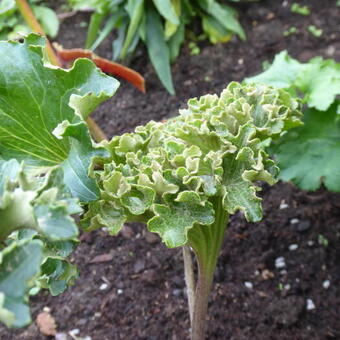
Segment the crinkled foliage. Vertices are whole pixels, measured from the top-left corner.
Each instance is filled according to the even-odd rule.
[[[0,161],[0,241],[6,245],[0,250],[0,320],[9,326],[20,327],[30,322],[29,308],[27,304],[27,296],[30,288],[35,286],[47,288],[55,295],[63,291],[73,280],[77,275],[77,269],[66,260],[72,249],[79,231],[71,215],[83,211],[78,204],[78,200],[72,197],[62,183],[62,176],[59,170],[55,169],[44,175],[38,175],[13,159],[9,161]]]
[[[258,221],[262,218],[261,199],[255,194],[258,189],[256,181],[274,182],[278,170],[263,150],[269,139],[278,137],[286,130],[300,124],[299,104],[287,92],[262,85],[242,85],[233,81],[220,95],[207,95],[200,98],[189,100],[187,109],[181,111],[179,116],[164,123],[151,122],[144,126],[137,127],[134,133],[128,133],[114,138],[105,146],[111,154],[111,160],[101,162],[103,170],[92,171],[101,190],[100,200],[91,204],[81,224],[88,229],[107,227],[115,235],[126,221],[139,221],[147,223],[148,229],[159,234],[168,247],[176,247],[184,245],[188,242],[188,231],[195,226],[204,226],[213,225],[215,218],[215,208],[212,202],[216,197],[222,200],[224,209],[231,214],[241,209],[249,221]]]

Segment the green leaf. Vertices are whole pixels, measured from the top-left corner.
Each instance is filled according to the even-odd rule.
[[[87,231],[89,231],[106,227],[111,235],[116,235],[120,231],[127,219],[127,217],[123,210],[124,209],[117,209],[114,204],[103,200],[89,203],[88,210],[85,215],[81,222],[81,226]]]
[[[76,200],[69,197],[63,189],[63,184],[54,182],[51,178],[58,176],[58,170],[53,170],[43,178],[39,173],[37,178],[26,168],[14,160],[0,163],[0,240],[3,240],[14,231],[26,228],[35,230],[52,240],[61,240],[75,238],[78,234],[78,230],[76,225],[69,215],[82,212]],[[11,174],[6,172],[11,169]]]
[[[149,220],[148,225],[149,231],[158,233],[167,246],[170,248],[182,246],[186,244],[188,240],[188,232],[195,224],[206,225],[211,225],[214,221],[214,210],[212,204],[208,202],[202,202],[199,196],[196,192],[185,191],[180,193],[178,196],[169,194],[168,193],[165,199],[167,205],[155,204],[153,208],[156,216]]]
[[[64,120],[82,126],[81,121],[86,118],[97,105],[114,94],[118,86],[118,81],[99,72],[92,62],[86,59],[81,59],[76,62],[71,70],[65,70],[58,68],[45,66],[42,59],[42,55],[41,38],[35,35],[29,35],[25,43],[11,42],[0,42],[0,57],[2,61],[0,67],[0,154],[2,158],[23,160],[29,165],[42,168],[54,167],[63,165],[65,172],[65,178],[71,190],[78,193],[78,197],[85,201],[97,198],[98,194],[94,181],[87,177],[87,168],[91,158],[96,150],[92,145],[88,132],[84,128],[79,132],[58,140],[53,132]],[[87,156],[80,157],[75,154],[75,149],[87,149]]]
[[[226,29],[237,34],[243,40],[247,39],[246,38],[245,33],[236,17],[235,16],[235,10],[230,7],[226,5],[217,3],[216,1],[213,1],[207,9],[207,12],[212,16]]]
[[[214,17],[208,15],[204,15],[203,17],[202,15],[202,24],[204,32],[208,35],[210,42],[214,44],[226,42],[230,40],[232,36],[231,32],[225,29],[225,27],[213,18]]]
[[[57,36],[59,29],[59,20],[55,12],[51,9],[47,7],[43,6],[33,6],[32,8],[35,15],[37,19],[41,24],[43,28],[44,32],[52,38],[54,38]]]
[[[117,21],[118,23],[121,19],[122,21],[122,13],[115,13],[117,14],[111,16],[107,21],[104,26],[97,38],[93,43],[93,44],[88,47],[92,50],[95,50],[107,37],[113,30],[117,25]]]
[[[304,97],[303,100],[309,107],[313,107],[319,110],[327,110],[334,101],[336,96],[340,94],[340,64],[332,60],[325,60],[320,57],[314,58],[307,63],[301,63],[289,56],[286,51],[284,51],[275,56],[274,62],[266,71],[254,77],[244,79],[247,83],[258,82],[282,88],[289,88],[293,90],[293,93],[301,91]]]
[[[26,301],[29,289],[32,285],[34,277],[39,273],[42,256],[42,243],[36,240],[20,242],[14,242],[0,253],[0,294],[2,301],[0,312],[0,321],[4,322],[7,326],[14,327],[21,327],[27,325],[31,320],[29,310]]]
[[[293,86],[298,76],[300,71],[304,68],[301,63],[294,59],[289,56],[287,51],[283,51],[276,55],[272,64],[267,70],[254,77],[246,78],[245,81],[247,83],[262,83],[276,87],[281,88],[288,88]]]
[[[41,267],[41,276],[39,277],[39,281],[40,285],[44,288],[48,288],[52,296],[56,296],[60,294],[65,291],[68,286],[73,284],[74,280],[78,277],[78,271],[76,267],[68,262],[61,259],[57,257],[48,256],[44,262]]]
[[[170,57],[171,62],[174,62],[177,58],[179,54],[180,50],[185,38],[185,25],[182,21],[174,34],[171,37],[168,42]]]
[[[130,24],[129,24],[126,36],[123,47],[121,53],[121,58],[123,59],[126,57],[128,49],[130,46],[137,32],[143,17],[144,11],[144,0],[128,0],[127,6],[129,15],[130,15]]]
[[[337,63],[333,60],[324,60],[320,57],[312,59],[308,64],[308,66],[300,72],[296,81],[296,85],[300,91],[306,94],[304,100],[308,105],[322,111],[327,110],[334,101],[336,96],[340,94],[340,63]]]
[[[123,206],[127,208],[131,213],[135,215],[139,215],[143,214],[146,210],[150,208],[154,201],[155,195],[155,191],[145,186],[135,185],[131,190],[125,193],[121,197],[121,201]]]
[[[293,130],[287,133],[282,139],[281,143],[274,147],[273,151],[276,155],[281,169],[280,178],[286,181],[292,181],[303,190],[317,190],[323,182],[328,190],[340,192],[340,124],[336,106],[340,104],[338,100],[325,112],[318,111],[314,109],[307,110],[304,114],[304,126]]]
[[[146,23],[146,43],[150,59],[156,71],[159,78],[163,84],[170,94],[174,95],[175,91],[173,86],[171,73],[170,66],[170,54],[168,45],[166,43],[163,31],[162,23],[158,14],[153,8],[149,7],[147,14]]]
[[[177,26],[179,25],[179,18],[173,5],[171,1],[172,0],[153,0],[153,2],[156,7],[158,11],[165,19],[169,21],[173,24]]]
[[[0,3],[0,16],[4,17],[7,16],[11,15],[15,10],[16,8],[15,0],[2,0]]]

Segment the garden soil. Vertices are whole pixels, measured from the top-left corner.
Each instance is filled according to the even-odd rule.
[[[301,191],[288,184],[280,183],[273,187],[263,186],[264,220],[259,223],[247,223],[241,213],[232,216],[219,260],[209,306],[207,339],[264,340],[309,340],[340,339],[340,195],[327,192],[323,189],[312,193]],[[33,319],[44,310],[49,310],[56,322],[59,340],[72,339],[67,333],[72,330],[80,339],[89,336],[93,340],[164,340],[188,340],[190,330],[183,270],[181,249],[167,249],[156,235],[147,232],[143,226],[129,223],[117,237],[108,236],[103,230],[81,235],[82,241],[71,260],[79,266],[80,276],[75,285],[59,296],[53,298],[46,291],[31,299]],[[270,0],[258,3],[238,4],[241,21],[247,33],[246,43],[234,38],[228,43],[213,46],[206,42],[198,42],[201,54],[192,56],[187,45],[183,49],[180,57],[172,68],[177,95],[172,97],[161,86],[147,58],[145,50],[141,48],[129,65],[143,74],[146,79],[147,93],[143,94],[123,81],[115,97],[98,108],[94,117],[109,136],[125,133],[152,119],[157,121],[176,115],[179,108],[184,107],[187,99],[209,93],[220,93],[229,82],[253,75],[261,71],[263,62],[272,60],[275,54],[285,49],[294,57],[304,62],[317,55],[340,60],[339,22],[340,12],[335,0],[311,0],[298,2],[310,6],[311,15],[303,16],[289,12],[292,1]],[[63,21],[58,41],[66,47],[83,47],[88,14],[81,13]],[[34,323],[25,329],[14,331],[0,327],[0,340],[41,340],[49,338],[40,333],[38,326]],[[111,58],[111,43],[109,38],[96,53]],[[306,30],[309,25],[315,25],[323,30],[322,37],[316,38]],[[283,32],[294,25],[299,32],[284,38]],[[55,4],[62,12],[60,1]]]

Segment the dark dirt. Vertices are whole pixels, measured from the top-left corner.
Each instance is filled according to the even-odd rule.
[[[256,224],[246,223],[240,213],[232,217],[219,261],[209,308],[208,339],[301,340],[340,339],[340,195],[320,190],[314,193],[301,192],[289,184],[280,183],[272,188],[265,186],[263,191],[264,221]],[[74,286],[58,297],[51,297],[45,292],[32,299],[33,318],[47,305],[57,323],[59,333],[79,328],[80,336],[91,336],[92,340],[169,339],[189,339],[189,325],[180,249],[168,250],[156,236],[146,232],[143,226],[131,224],[118,237],[109,237],[103,230],[82,235],[82,242],[72,258],[80,270],[80,277]],[[129,84],[123,83],[116,96],[98,109],[95,118],[109,136],[132,130],[137,125],[175,115],[188,98],[208,93],[219,93],[231,80],[241,80],[260,71],[262,62],[270,59],[281,50],[287,49],[292,56],[304,61],[318,55],[340,59],[340,45],[338,27],[339,10],[335,0],[321,0],[298,1],[311,7],[312,14],[306,17],[291,13],[289,9],[292,1],[270,1],[254,4],[239,4],[240,17],[248,37],[247,42],[240,42],[236,38],[227,44],[212,46],[205,42],[200,44],[201,55],[191,56],[188,48],[184,47],[181,56],[172,68],[178,96],[170,97],[160,85],[142,48],[130,65],[146,77],[148,94],[142,95]],[[82,47],[86,30],[79,26],[89,15],[80,14],[64,21],[59,38],[65,47]],[[0,326],[0,338],[5,340],[20,339],[31,340],[48,339],[38,332],[36,324],[23,330],[10,332]],[[321,38],[312,37],[306,28],[310,23],[324,30]],[[108,40],[97,52],[103,56],[110,57],[111,44]],[[283,31],[294,25],[300,33],[284,38]],[[279,257],[283,257],[285,266],[279,269],[275,266]],[[307,299],[312,299],[315,309],[307,310]],[[99,288],[104,282],[108,285],[105,290]],[[328,289],[323,287],[328,279],[330,284]],[[290,250],[292,245],[297,245],[298,249]],[[103,258],[94,257],[109,253]]]

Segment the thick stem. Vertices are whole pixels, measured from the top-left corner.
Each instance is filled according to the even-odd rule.
[[[195,280],[193,266],[193,262],[191,254],[191,251],[189,246],[184,246],[183,249],[183,258],[184,264],[185,280],[187,289],[188,301],[189,309],[190,321],[192,324],[193,318],[194,303],[195,293]]]
[[[205,340],[206,324],[206,320],[209,298],[210,292],[212,284],[212,279],[206,275],[205,276],[204,270],[199,269],[199,271],[195,296],[195,300],[193,316],[192,320],[191,339],[194,340]]]
[[[205,340],[206,324],[206,320],[210,291],[212,286],[214,273],[216,268],[217,261],[221,246],[223,241],[228,219],[228,214],[224,211],[221,200],[216,199],[213,203],[215,208],[215,221],[213,225],[209,226],[199,226],[193,229],[189,237],[190,243],[195,251],[199,269],[195,295],[194,300],[194,309],[191,327],[192,329],[191,340]]]
[[[35,16],[27,1],[28,0],[16,0],[17,6],[20,12],[28,26],[32,29],[32,31],[46,37],[46,35],[43,29],[38,21]],[[92,137],[98,142],[102,141],[102,140],[106,139],[106,135],[101,129],[94,121],[92,118],[88,117],[86,121],[89,127]],[[49,60],[53,65],[57,66],[61,66],[59,59],[52,46],[48,39],[46,38],[47,43],[46,47]]]

